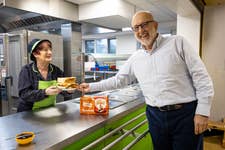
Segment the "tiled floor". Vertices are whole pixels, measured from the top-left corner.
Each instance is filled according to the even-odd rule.
[[[205,137],[204,140],[204,150],[225,150],[224,146],[223,148],[222,145],[222,136],[211,136],[209,137]]]

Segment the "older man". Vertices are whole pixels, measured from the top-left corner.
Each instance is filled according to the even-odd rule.
[[[203,63],[198,55],[183,37],[179,36],[163,37],[157,32],[158,24],[154,19],[150,12],[140,11],[133,16],[132,23],[132,29],[137,40],[142,44],[143,50],[136,51],[127,61],[124,65],[114,77],[95,83],[84,83],[79,86],[86,92],[103,90],[102,91],[125,86],[134,80],[137,79],[143,92],[147,106],[146,109],[146,113],[149,123],[149,129],[155,150],[192,150],[203,149],[203,139],[202,133],[207,129],[208,117],[210,113],[211,102],[214,94],[213,85],[211,80]]]

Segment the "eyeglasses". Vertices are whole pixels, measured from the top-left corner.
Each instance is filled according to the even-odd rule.
[[[144,22],[139,25],[134,25],[136,26],[132,27],[132,29],[134,32],[138,32],[140,26],[142,29],[146,29],[147,25],[152,22],[154,22],[154,20],[150,21],[148,21]]]

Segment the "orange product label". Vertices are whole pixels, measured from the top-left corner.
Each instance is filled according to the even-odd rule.
[[[97,114],[103,115],[107,115],[109,111],[109,105],[108,96],[84,96],[80,98],[80,113],[83,114],[92,114],[99,115]]]

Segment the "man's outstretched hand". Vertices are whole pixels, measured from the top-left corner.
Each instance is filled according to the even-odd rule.
[[[86,93],[90,92],[90,87],[88,83],[81,83],[79,86],[78,90],[83,92]]]

